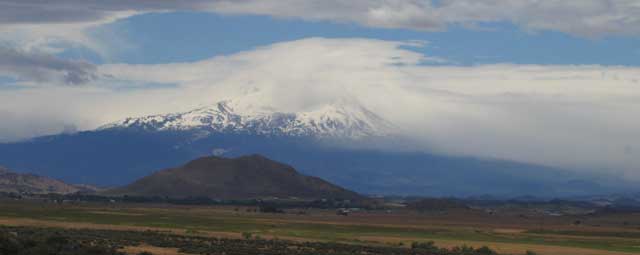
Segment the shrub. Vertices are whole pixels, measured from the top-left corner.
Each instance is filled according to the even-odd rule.
[[[483,247],[476,249],[476,251],[475,251],[477,255],[496,255],[497,253],[488,247],[487,246],[483,246]]]

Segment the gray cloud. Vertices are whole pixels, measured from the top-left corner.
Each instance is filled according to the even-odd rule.
[[[243,0],[241,1],[220,1],[215,6],[215,11],[231,13],[272,15],[278,17],[358,23],[367,26],[387,28],[399,28],[429,31],[445,30],[449,25],[462,25],[480,27],[486,22],[509,22],[520,26],[526,30],[553,30],[580,36],[591,37],[614,35],[640,36],[640,2],[633,0],[459,0],[422,1],[418,0],[354,0],[350,1],[326,0],[299,1],[295,0]]]
[[[31,137],[35,135],[42,135],[60,132],[62,130],[57,126],[63,126],[57,118],[53,117],[47,112],[43,114],[38,114],[36,111],[29,114],[11,112],[0,109],[0,117],[2,120],[2,125],[0,125],[0,142],[8,142],[16,140],[16,138],[22,138]]]
[[[102,1],[64,0],[52,1],[30,0],[1,0],[0,5],[0,25],[23,24],[70,23],[85,23],[100,22],[126,12],[131,16],[138,13],[187,10],[192,11],[206,11],[233,14],[246,14],[267,15],[276,17],[354,23],[366,26],[386,28],[400,28],[427,31],[445,30],[449,25],[481,26],[486,22],[509,22],[520,26],[526,30],[553,30],[580,36],[593,37],[615,35],[640,36],[640,2],[633,0],[479,0],[442,0],[438,1],[422,0],[286,0],[189,0],[180,1],[160,0],[106,0]]]
[[[63,0],[53,1],[31,0],[4,0],[0,2],[0,24],[33,24],[87,22],[92,22],[107,18],[115,12],[128,11],[148,12],[153,11],[196,10],[204,8],[211,1],[199,0],[185,0],[181,1],[163,0],[138,0],[134,1],[124,0]]]
[[[551,30],[587,37],[597,37],[613,35],[640,36],[640,2],[635,0],[521,0],[517,1],[505,0],[349,0],[189,0],[178,1],[168,0],[60,0],[54,1],[32,0],[0,0],[0,43],[7,42],[11,45],[22,45],[19,50],[0,49],[3,59],[0,64],[14,76],[37,82],[46,82],[57,79],[66,84],[83,84],[93,79],[93,68],[89,63],[61,60],[50,56],[25,53],[34,51],[53,53],[64,50],[64,46],[59,46],[59,42],[81,45],[93,50],[107,59],[111,50],[101,42],[87,35],[87,28],[98,26],[136,15],[152,12],[199,11],[232,14],[267,15],[272,17],[357,24],[372,27],[410,29],[424,31],[441,31],[452,25],[462,25],[472,27],[481,27],[488,22],[507,22],[515,24],[528,31]]]
[[[97,78],[96,70],[98,68],[93,64],[83,61],[62,59],[49,54],[29,52],[6,47],[0,47],[0,75],[4,75],[14,77],[20,80],[52,84],[81,85],[89,82]]]

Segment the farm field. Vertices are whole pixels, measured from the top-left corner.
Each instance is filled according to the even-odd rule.
[[[607,255],[640,254],[640,214],[607,214],[584,216],[528,216],[515,212],[505,212],[497,214],[490,214],[477,210],[453,210],[441,212],[418,212],[405,209],[355,212],[347,216],[336,215],[335,210],[311,209],[290,209],[280,214],[257,213],[250,207],[222,206],[183,206],[159,204],[105,204],[101,203],[55,204],[36,201],[3,201],[0,205],[0,226],[16,226],[129,231],[157,231],[176,235],[241,239],[248,235],[265,239],[275,239],[299,242],[330,242],[361,245],[393,247],[409,247],[412,242],[424,242],[433,241],[438,247],[451,247],[465,245],[476,247],[487,246],[501,254],[524,254],[529,250],[537,254],[592,255],[600,254]],[[177,249],[155,247],[157,254],[179,254]],[[141,248],[137,247],[126,247],[133,254]]]

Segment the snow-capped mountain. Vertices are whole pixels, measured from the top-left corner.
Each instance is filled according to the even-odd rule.
[[[34,169],[34,174],[53,177],[69,183],[85,183],[107,186],[123,185],[159,170],[181,165],[195,158],[212,155],[227,157],[260,154],[295,167],[305,174],[319,177],[362,193],[446,196],[467,196],[475,194],[485,194],[508,197],[530,195],[549,197],[620,193],[637,190],[638,184],[617,180],[604,182],[597,178],[548,167],[500,160],[450,156],[418,151],[398,149],[406,143],[393,126],[372,112],[348,100],[295,112],[286,111],[285,103],[275,106],[280,108],[258,107],[274,103],[236,96],[233,101],[227,101],[185,112],[126,119],[95,130],[41,137],[22,142],[0,144],[0,163],[12,169]]]
[[[166,131],[186,131],[195,130],[213,133],[234,133],[270,136],[296,136],[344,138],[360,139],[366,137],[376,137],[389,135],[392,129],[392,125],[376,114],[357,104],[342,101],[317,107],[309,111],[295,112],[287,112],[277,111],[267,107],[255,107],[233,101],[222,101],[215,104],[186,112],[156,115],[134,118],[129,118],[101,127],[100,129],[136,128],[145,130]]]

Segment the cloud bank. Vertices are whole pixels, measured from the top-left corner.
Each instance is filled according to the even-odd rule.
[[[613,35],[637,36],[640,32],[640,2],[633,0],[586,0],[574,1],[552,0],[522,0],[518,1],[502,0],[355,0],[348,1],[332,0],[195,0],[174,1],[164,0],[139,0],[135,1],[115,0],[99,1],[61,0],[46,4],[37,0],[2,0],[0,4],[0,27],[22,26],[26,28],[37,29],[33,24],[51,26],[76,24],[78,29],[97,24],[103,24],[125,17],[149,12],[186,11],[201,11],[234,14],[254,14],[297,19],[355,23],[366,26],[384,28],[400,28],[427,31],[436,31],[445,29],[450,25],[481,26],[485,23],[498,22],[507,22],[520,26],[526,30],[553,30],[580,36],[595,37]]]
[[[640,2],[633,0],[586,0],[574,1],[552,0],[521,0],[517,1],[503,0],[442,0],[438,1],[404,0],[362,0],[348,1],[326,0],[310,1],[284,0],[267,1],[259,0],[248,0],[244,1],[221,1],[214,6],[216,11],[229,13],[270,15],[278,17],[345,22],[351,22],[371,27],[411,29],[425,31],[437,31],[444,30],[451,25],[464,25],[472,27],[482,27],[483,23],[506,22],[514,24],[531,31],[544,30],[558,31],[578,36],[593,37],[612,35],[628,35],[637,36],[640,32]]]
[[[81,85],[89,82],[97,78],[95,73],[97,69],[95,65],[84,61],[61,59],[48,54],[41,53],[27,52],[11,48],[0,47],[0,75],[8,76],[27,83],[32,82],[57,85],[57,84],[72,85]]]
[[[39,0],[0,0],[0,45],[4,47],[2,54],[38,55],[41,59],[46,53],[50,62],[69,62],[62,59],[54,59],[57,54],[71,47],[85,47],[95,52],[108,62],[114,48],[105,45],[103,41],[89,35],[91,30],[116,21],[147,13],[186,11],[209,12],[230,15],[264,15],[279,18],[356,24],[369,27],[426,31],[442,31],[451,26],[462,26],[479,29],[491,29],[493,23],[509,23],[528,31],[556,31],[582,37],[597,38],[611,36],[640,36],[640,2],[633,0],[590,0],[572,1],[550,0],[522,0],[518,1],[504,0],[355,0],[348,1],[330,0],[187,0],[180,1],[162,0],[107,0],[103,1],[61,0],[46,3]],[[23,61],[19,64],[8,64],[4,61],[6,66],[11,66],[12,76],[19,75],[22,79],[28,69],[40,70],[29,80],[51,78],[48,83],[55,84],[60,83],[57,75],[44,74],[39,61]],[[91,76],[88,72],[81,74],[77,71],[71,71],[65,83],[82,83]],[[28,68],[27,63],[35,63]],[[21,65],[18,71],[16,65]]]
[[[265,105],[285,111],[303,110],[345,98],[355,100],[397,125],[402,133],[439,152],[515,160],[592,171],[617,171],[629,177],[640,178],[640,143],[638,138],[640,106],[640,68],[595,66],[546,66],[505,64],[462,67],[420,65],[430,57],[406,49],[407,42],[384,41],[365,39],[338,39],[311,38],[302,40],[279,43],[236,54],[194,62],[147,65],[110,64],[97,66],[98,79],[83,87],[36,87],[11,91],[0,91],[0,109],[22,118],[22,126],[32,126],[41,122],[31,121],[46,116],[51,119],[39,132],[58,132],[75,123],[80,129],[90,129],[125,117],[186,110],[223,99],[243,97],[259,105]],[[12,127],[18,129],[21,125],[13,122]],[[128,84],[125,89],[115,84]],[[153,84],[173,84],[157,87]]]

